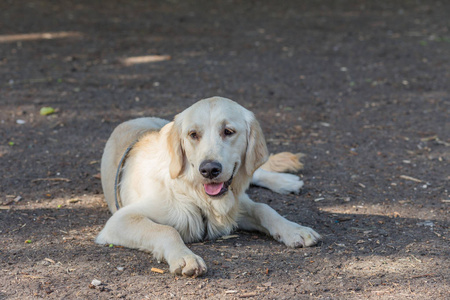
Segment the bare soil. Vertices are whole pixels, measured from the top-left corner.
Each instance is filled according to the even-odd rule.
[[[66,1],[0,1],[0,299],[168,299],[247,299],[448,299],[450,289],[449,196],[450,182],[450,1],[230,1]],[[288,219],[316,229],[325,238],[319,246],[292,250],[261,234],[238,231],[229,238],[188,245],[204,258],[209,268],[207,276],[195,279],[171,276],[166,264],[157,262],[147,253],[118,247],[96,245],[93,240],[110,215],[103,200],[99,174],[99,162],[105,142],[114,127],[122,121],[142,116],[172,117],[197,100],[215,95],[231,98],[253,111],[260,121],[271,151],[305,152],[304,193],[281,196],[259,187],[248,190],[254,200],[268,203]],[[123,64],[128,57],[155,55],[162,61],[137,64]],[[45,116],[39,115],[41,107],[53,107],[57,113]],[[94,279],[102,282],[96,286],[91,284]],[[162,275],[151,268],[164,270]]]

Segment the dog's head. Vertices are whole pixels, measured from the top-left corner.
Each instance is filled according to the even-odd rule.
[[[230,188],[237,185],[232,182],[244,180],[246,185],[256,169],[267,160],[268,152],[262,131],[259,124],[252,113],[237,103],[225,98],[213,97],[198,102],[176,116],[168,136],[169,151],[171,156],[170,171],[171,177],[187,176],[193,183],[202,186],[205,194],[212,198],[219,198],[227,194]]]

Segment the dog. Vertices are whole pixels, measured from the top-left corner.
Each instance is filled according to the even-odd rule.
[[[113,132],[106,144],[101,163],[101,179],[105,198],[112,215],[95,240],[100,244],[112,244],[151,252],[158,261],[166,260],[172,273],[195,277],[205,274],[208,270],[204,261],[184,244],[227,235],[237,228],[245,230],[263,232],[290,247],[314,246],[320,239],[320,235],[310,228],[288,221],[267,205],[252,201],[245,192],[250,183],[267,188],[281,194],[298,193],[304,183],[296,175],[277,172],[296,171],[302,167],[296,155],[287,152],[269,156],[262,130],[253,113],[231,100],[219,97],[213,97],[197,102],[176,116],[172,122],[157,118],[140,118],[122,123]]]

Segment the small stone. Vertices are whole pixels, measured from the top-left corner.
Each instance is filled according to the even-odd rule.
[[[96,279],[92,280],[91,285],[92,285],[96,287],[101,285],[103,283],[99,280]]]

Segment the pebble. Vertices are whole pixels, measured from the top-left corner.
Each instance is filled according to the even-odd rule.
[[[103,283],[99,280],[95,279],[93,280],[92,280],[91,284],[94,286],[99,286]]]

